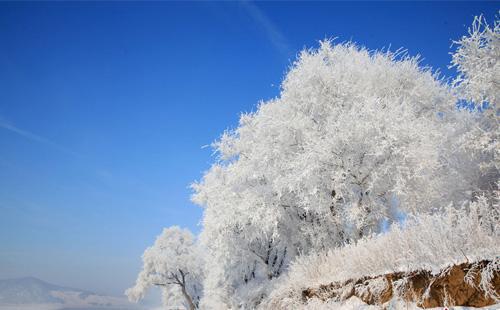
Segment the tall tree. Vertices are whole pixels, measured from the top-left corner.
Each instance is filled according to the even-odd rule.
[[[455,67],[459,73],[453,82],[454,90],[459,98],[466,101],[475,117],[475,123],[469,130],[457,139],[461,147],[468,155],[477,159],[480,163],[481,172],[480,189],[476,192],[476,196],[485,195],[495,199],[491,192],[498,190],[499,171],[498,162],[500,147],[498,140],[500,136],[499,121],[499,112],[497,103],[500,98],[500,22],[498,15],[491,27],[482,15],[475,17],[467,35],[454,42],[456,48],[452,55],[451,67]]]
[[[280,97],[260,104],[256,112],[242,115],[237,129],[226,132],[214,145],[219,159],[204,176],[201,182],[194,184],[194,201],[205,207],[202,237],[214,265],[226,266],[208,272],[211,279],[206,286],[208,303],[242,306],[238,294],[240,288],[262,282],[261,287],[281,273],[296,255],[314,250],[335,247],[379,231],[383,223],[396,221],[406,212],[423,212],[450,201],[467,199],[472,185],[460,177],[459,160],[450,155],[450,136],[463,131],[454,107],[455,99],[448,89],[430,70],[421,68],[417,58],[408,57],[404,53],[372,52],[350,43],[335,45],[325,40],[318,50],[307,50],[301,53],[284,80]],[[265,292],[258,291],[250,300],[259,300]]]

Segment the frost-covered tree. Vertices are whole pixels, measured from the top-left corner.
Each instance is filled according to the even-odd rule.
[[[453,143],[451,137],[464,132],[462,119],[468,117],[455,113],[455,99],[447,87],[428,69],[419,67],[418,59],[391,52],[372,52],[350,43],[335,45],[325,40],[318,50],[307,50],[301,53],[284,80],[280,97],[260,104],[256,112],[242,115],[238,128],[227,132],[213,145],[220,158],[204,176],[202,181],[193,185],[195,192],[192,200],[205,207],[202,238],[209,252],[209,264],[214,267],[207,271],[206,293],[202,303],[208,307],[251,307],[265,295],[266,286],[281,274],[291,260],[300,253],[340,246],[379,231],[382,224],[397,221],[403,212],[427,212],[435,206],[469,199],[477,183],[462,175],[476,172],[460,168],[462,159],[450,152]],[[249,288],[259,286],[252,296],[248,296]]]
[[[154,286],[162,287],[164,305],[183,307],[190,310],[197,309],[202,295],[202,286],[204,271],[204,259],[203,254],[192,233],[188,230],[174,226],[166,229],[158,237],[153,246],[146,249],[143,255],[143,268],[138,277],[135,286],[127,290],[126,294],[130,300],[136,302],[143,298],[148,289]]]
[[[488,212],[498,217],[498,113],[495,105],[499,95],[499,23],[491,27],[479,16],[468,34],[458,41],[452,64],[460,73],[451,85],[444,82],[428,68],[421,67],[418,58],[408,56],[403,52],[369,51],[352,43],[334,45],[329,41],[322,42],[317,50],[304,50],[283,80],[280,97],[260,104],[255,112],[241,115],[238,128],[226,132],[213,144],[218,159],[198,183],[193,184],[193,201],[204,207],[203,229],[198,243],[189,231],[174,227],[165,230],[143,256],[144,266],[134,287],[126,292],[131,300],[139,300],[151,286],[162,286],[166,303],[196,309],[254,308],[264,300],[291,263],[299,255],[331,250],[340,251],[346,245],[353,248],[358,240],[368,240],[389,225],[407,216],[435,216],[443,206],[475,205],[471,201],[481,199],[481,204],[489,206]],[[485,111],[458,110],[456,104],[458,99],[466,100],[476,107],[490,107]]]
[[[452,54],[452,66],[457,69],[458,75],[453,82],[454,90],[461,99],[466,101],[475,108],[473,113],[475,120],[474,125],[464,134],[457,138],[463,150],[470,156],[480,162],[482,172],[480,189],[477,194],[495,197],[491,192],[497,190],[499,174],[498,159],[500,148],[498,140],[500,134],[497,102],[500,98],[500,21],[496,17],[493,27],[489,25],[483,16],[476,16],[467,35],[453,43],[458,47]]]
[[[452,63],[451,67],[455,67],[459,74],[453,82],[454,86],[461,97],[472,102],[477,106],[481,106],[485,103],[490,104],[490,112],[497,113],[496,103],[500,98],[500,22],[497,18],[492,27],[488,24],[483,16],[477,16],[468,32],[468,36],[463,36],[460,40],[453,42],[458,46],[452,55]]]

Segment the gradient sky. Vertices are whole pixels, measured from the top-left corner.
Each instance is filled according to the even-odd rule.
[[[405,47],[411,55],[422,54],[424,64],[440,69],[447,76],[454,74],[448,68],[451,41],[465,34],[475,15],[484,13],[491,22],[499,7],[497,2],[420,2],[416,3],[275,2],[242,3],[232,2],[197,2],[25,3],[0,2],[0,278],[34,276],[53,283],[113,294],[121,294],[125,288],[132,285],[141,263],[140,256],[164,226],[179,225],[198,232],[202,210],[190,202],[190,183],[200,178],[213,160],[211,149],[202,147],[211,143],[226,129],[236,126],[240,112],[254,110],[258,101],[278,96],[280,81],[298,52],[305,47],[316,47],[318,39],[338,37],[337,41],[353,40],[372,49]]]

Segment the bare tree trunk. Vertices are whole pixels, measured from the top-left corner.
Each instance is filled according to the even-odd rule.
[[[155,285],[160,286],[165,286],[165,287],[170,284],[173,285],[179,285],[181,288],[182,293],[188,304],[189,310],[195,310],[197,309],[197,305],[193,302],[192,298],[188,293],[186,289],[186,280],[185,278],[186,274],[183,270],[179,269],[178,268],[178,272],[179,272],[181,276],[179,279],[179,276],[174,272],[170,272],[169,280],[173,281],[172,282],[164,283],[155,283]]]
[[[189,308],[189,310],[196,310],[196,307],[192,300],[191,296],[188,294],[185,288],[185,285],[181,285],[181,289],[184,296],[188,304]]]
[[[196,306],[193,301],[190,295],[187,293],[186,288],[185,273],[183,272],[184,271],[180,269],[178,270],[181,275],[181,280],[179,284],[180,284],[182,292],[188,304],[189,308],[189,310],[195,310],[196,308]]]

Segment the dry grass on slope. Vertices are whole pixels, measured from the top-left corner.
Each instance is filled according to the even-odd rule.
[[[446,297],[452,286],[460,290],[470,290],[469,286],[482,293],[485,300],[499,302],[498,275],[500,268],[500,226],[498,206],[490,206],[484,198],[460,209],[449,208],[431,215],[422,215],[408,219],[404,226],[393,225],[389,231],[381,235],[366,238],[356,243],[322,253],[314,253],[299,258],[293,263],[287,276],[278,284],[263,304],[264,308],[269,307],[281,309],[301,308],[307,300],[308,289],[319,297],[322,287],[340,288],[330,297],[341,302],[354,295],[373,303],[381,303],[386,299],[400,296],[419,302],[424,306],[437,303],[452,305],[461,298],[450,296]],[[452,280],[447,274],[452,271],[454,277],[463,273],[463,280]],[[391,275],[395,278],[390,281],[391,293],[385,292],[390,289],[385,275]],[[431,292],[441,290],[437,287],[442,287],[441,294],[433,299]],[[413,289],[408,290],[409,284],[413,285]],[[416,295],[410,298],[406,293]],[[412,275],[419,275],[412,280]]]

